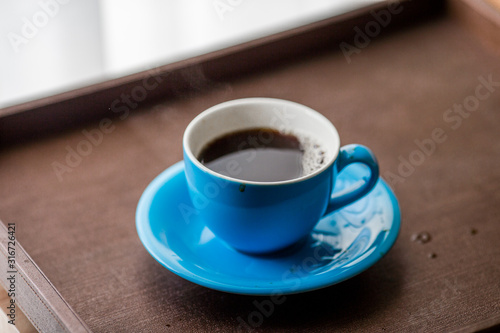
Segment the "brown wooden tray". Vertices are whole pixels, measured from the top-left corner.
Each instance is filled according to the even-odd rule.
[[[181,279],[158,264],[144,249],[135,231],[135,210],[138,199],[149,182],[164,169],[182,159],[181,140],[184,128],[195,115],[214,104],[231,99],[260,96],[288,99],[311,106],[333,121],[345,143],[358,142],[372,147],[379,159],[382,175],[393,186],[401,204],[402,228],[395,246],[378,264],[346,282],[315,292],[289,296],[255,327],[256,331],[474,331],[497,328],[500,323],[500,264],[499,229],[500,149],[500,88],[484,81],[500,82],[499,47],[493,32],[500,27],[498,15],[487,2],[458,1],[438,2],[415,0],[401,3],[406,9],[394,17],[390,25],[352,56],[350,65],[338,46],[342,41],[354,45],[355,29],[375,20],[371,12],[359,12],[319,23],[162,68],[170,73],[166,84],[150,95],[151,99],[128,114],[106,114],[107,107],[124,91],[130,91],[145,78],[142,74],[30,104],[0,111],[0,134],[4,144],[0,156],[0,216],[5,223],[15,223],[19,241],[67,303],[93,332],[233,331],[242,329],[266,298],[227,294],[207,289]],[[447,137],[430,151],[419,147],[441,129]],[[60,115],[68,106],[90,114],[69,120]],[[432,235],[427,244],[412,240],[422,231]],[[63,173],[54,171],[57,163],[67,167]],[[88,146],[90,132],[97,136],[95,142]],[[488,16],[480,13],[489,7]],[[47,115],[55,117],[44,123]],[[24,144],[8,145],[23,140]]]

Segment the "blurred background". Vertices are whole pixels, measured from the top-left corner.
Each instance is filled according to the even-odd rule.
[[[17,104],[116,78],[217,50],[337,15],[384,0],[202,0],[183,1],[179,0],[162,1],[158,0],[137,1],[125,0],[30,0],[26,1],[0,0],[0,109]]]

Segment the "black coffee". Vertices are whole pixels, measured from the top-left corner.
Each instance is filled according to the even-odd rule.
[[[276,130],[268,128],[253,128],[229,133],[213,140],[204,147],[198,157],[199,161],[215,172],[234,178],[250,181],[272,182],[288,180],[304,176],[304,166],[311,163],[304,163],[304,148],[300,140],[292,134],[283,134]]]

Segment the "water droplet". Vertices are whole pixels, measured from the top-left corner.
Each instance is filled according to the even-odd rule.
[[[428,243],[431,239],[431,235],[427,232],[421,232],[417,234],[413,234],[411,237],[411,240],[423,244]]]

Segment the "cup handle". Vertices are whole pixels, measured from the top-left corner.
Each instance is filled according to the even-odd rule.
[[[340,148],[339,155],[334,167],[336,174],[340,173],[345,167],[353,163],[362,163],[368,166],[370,170],[370,175],[369,179],[363,178],[348,188],[333,194],[332,192],[325,214],[326,215],[347,205],[361,198],[373,189],[379,178],[379,166],[375,156],[371,150],[364,146],[356,144],[350,144]]]

